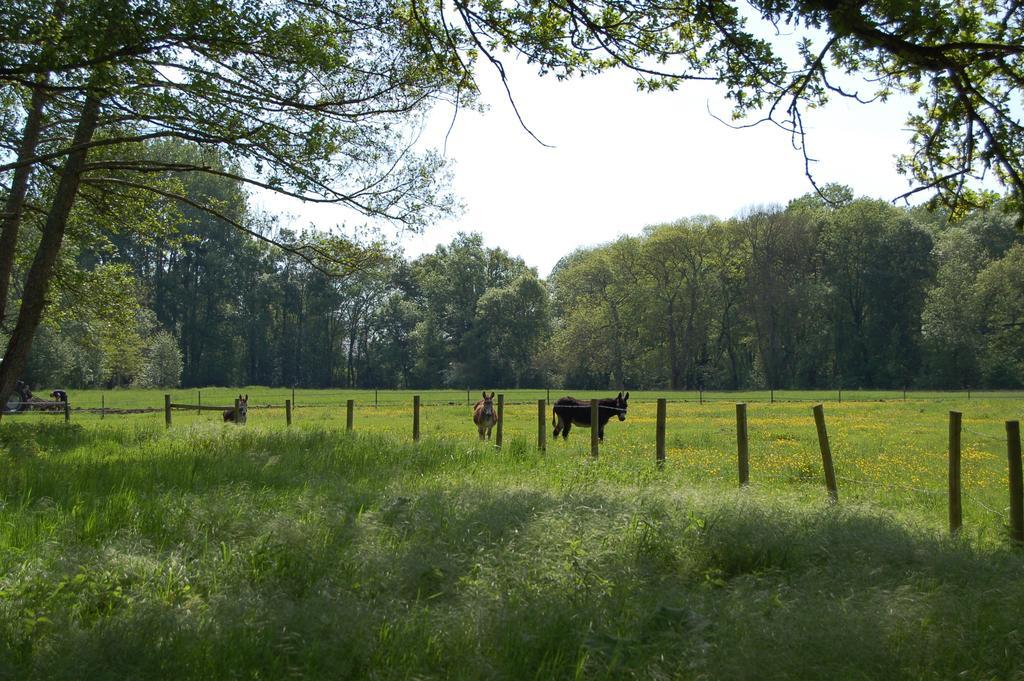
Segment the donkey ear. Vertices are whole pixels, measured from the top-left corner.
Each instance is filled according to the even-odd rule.
[[[495,395],[495,393],[493,390],[490,395],[490,399],[493,399]]]
[[[244,399],[246,402],[248,399],[248,394],[245,394]]]
[[[485,399],[487,398],[487,394],[486,391],[482,391],[482,395]]]
[[[622,399],[627,400],[628,400],[629,396],[629,392],[627,391],[625,394],[624,398]]]
[[[623,396],[623,393],[620,391],[618,394],[616,399],[621,400]]]

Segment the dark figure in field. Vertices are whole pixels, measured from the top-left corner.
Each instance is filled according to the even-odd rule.
[[[480,441],[485,440],[485,431],[487,440],[490,440],[492,427],[498,423],[498,417],[493,402],[495,393],[492,391],[489,397],[485,390],[482,394],[483,398],[474,405],[473,412],[473,420],[477,427]]]
[[[20,395],[23,401],[27,402],[33,399],[33,394],[28,384],[21,380],[17,380],[16,385],[15,392]]]
[[[21,380],[17,380],[15,388],[9,397],[6,404],[2,409],[7,413],[23,411],[29,408],[29,402],[33,396],[28,384]]]
[[[67,393],[63,390],[57,390],[51,391],[50,397],[56,401],[64,403],[68,402],[68,397]]]
[[[247,403],[248,395],[243,396],[239,394],[238,401],[238,424],[245,424],[247,416]],[[228,409],[223,411],[223,421],[228,422],[235,421],[234,409]]]
[[[579,400],[572,397],[558,398],[553,408],[553,437],[557,438],[560,432],[566,440],[572,425],[592,427],[591,420],[591,409],[589,400]],[[629,394],[620,392],[615,398],[606,398],[598,401],[598,439],[603,441],[604,429],[606,424],[613,416],[617,416],[620,421],[625,421]]]

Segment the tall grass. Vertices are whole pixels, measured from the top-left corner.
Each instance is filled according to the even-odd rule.
[[[1024,604],[1021,551],[1006,542],[1002,519],[977,506],[961,538],[946,537],[942,496],[943,408],[845,405],[828,408],[840,478],[840,504],[829,505],[814,460],[813,425],[803,404],[751,410],[752,487],[736,490],[731,405],[691,405],[676,414],[667,467],[654,468],[650,414],[642,407],[608,428],[601,458],[590,459],[585,429],[539,453],[533,445],[535,410],[509,411],[504,450],[479,444],[462,408],[439,406],[425,414],[424,442],[411,444],[411,421],[396,414],[360,415],[356,434],[344,434],[343,411],[299,410],[294,428],[285,429],[282,414],[254,411],[246,428],[220,424],[215,416],[177,414],[169,431],[158,416],[76,418],[70,426],[44,416],[3,420],[0,432],[0,679],[443,678],[474,679],[1013,678],[1024,665],[1018,613]],[[1000,512],[1004,505],[997,441],[965,456],[965,478],[974,497]],[[997,402],[986,404],[968,427],[981,436],[998,438],[1002,419],[1016,407]]]

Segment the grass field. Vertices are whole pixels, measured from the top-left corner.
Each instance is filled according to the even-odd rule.
[[[480,390],[418,390],[328,389],[322,390],[278,388],[251,386],[242,388],[158,389],[71,390],[70,399],[75,409],[124,408],[162,408],[164,394],[169,392],[176,403],[228,405],[241,393],[249,394],[251,404],[283,407],[285,399],[293,399],[298,406],[343,406],[347,399],[354,399],[359,406],[411,405],[413,395],[421,394],[425,405],[464,405],[479,400]],[[665,398],[674,403],[720,403],[733,404],[737,402],[763,403],[814,402],[893,402],[904,401],[967,404],[973,401],[1024,401],[1024,393],[1004,391],[970,391],[950,392],[928,391],[871,391],[853,390],[761,391],[631,391],[631,403],[652,402],[658,398]],[[504,391],[508,402],[533,402],[542,398],[552,400],[569,393],[555,389],[517,389]],[[608,391],[569,391],[578,398],[607,397],[612,394]],[[52,388],[44,388],[34,391],[41,397],[48,394]]]
[[[248,389],[251,409],[247,426],[223,425],[218,414],[175,411],[173,427],[165,430],[162,412],[114,416],[75,411],[70,425],[54,414],[4,417],[0,430],[0,679],[442,678],[775,679],[798,678],[1014,679],[1024,675],[1024,641],[1018,621],[1024,602],[1024,554],[1006,540],[1006,455],[1004,421],[1021,417],[1022,401],[1008,395],[871,395],[875,401],[830,400],[825,407],[839,485],[839,504],[827,504],[810,405],[826,396],[777,393],[775,403],[730,394],[717,401],[678,400],[668,405],[668,464],[658,471],[654,457],[654,393],[633,393],[627,421],[609,423],[599,459],[591,459],[586,428],[536,451],[536,400],[544,391],[506,391],[503,449],[478,444],[463,392],[423,393],[422,442],[412,445],[411,393],[358,393],[298,391],[292,428],[285,427],[283,403],[291,391]],[[946,417],[951,408],[963,412],[964,533],[951,539],[946,531]],[[734,406],[736,399],[748,400],[752,486],[737,490]],[[105,406],[159,407],[162,392],[106,392]],[[228,404],[237,390],[202,389],[203,404]],[[344,399],[357,399],[355,434],[345,434]],[[81,407],[98,394],[74,392],[71,402]],[[174,402],[193,402],[190,391],[177,391]]]

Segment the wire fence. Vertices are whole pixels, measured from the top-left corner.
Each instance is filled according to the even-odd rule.
[[[98,413],[102,415],[157,413],[174,409],[199,411],[231,408],[235,398],[248,397],[248,409],[286,409],[290,426],[293,408],[348,408],[348,427],[351,431],[354,404],[363,410],[386,407],[417,410],[415,439],[419,439],[419,409],[468,407],[480,401],[472,391],[387,391],[375,390],[347,391],[260,388],[243,390],[216,388],[174,391],[174,398],[153,391],[139,394],[136,390],[127,404],[120,404],[117,393],[82,394],[82,398],[93,398],[93,404],[85,404],[72,394],[69,403],[37,401],[29,405],[42,413]],[[545,399],[547,410],[536,413],[541,420],[537,446],[542,449],[546,418],[554,412],[579,410],[585,422],[589,424],[590,399],[602,399],[597,408],[606,415],[600,419],[603,427],[609,411],[624,416],[630,406],[648,407],[656,403],[692,405],[696,402],[719,405],[717,409],[689,411],[691,418],[703,423],[705,431],[723,431],[716,422],[727,414],[719,406],[726,401],[737,403],[737,420],[743,405],[742,439],[748,441],[745,402],[759,396],[766,402],[822,404],[822,394],[797,391],[791,394],[737,392],[724,394],[634,393],[624,405],[625,392],[610,398],[607,393],[577,392],[576,402],[559,404],[560,391],[542,389],[509,391],[516,399],[505,400],[506,394],[498,396],[503,407],[532,406]],[[960,436],[969,460],[984,457],[986,475],[1007,475],[996,471],[994,464],[1008,462],[1001,451],[1009,451],[1012,465],[1013,454],[1009,447],[1010,422],[1006,422],[1007,435],[994,434],[995,425],[987,416],[964,425],[959,419]],[[872,489],[887,493],[908,493],[937,499],[953,492],[945,487],[931,488],[890,479],[873,480],[848,474],[834,475],[823,447],[822,456],[829,493],[836,497],[835,480],[843,487]],[[965,399],[1019,399],[1024,405],[1024,393],[907,393],[905,397],[901,391],[900,398],[909,401],[941,401],[960,404]],[[1006,519],[1007,511],[991,504],[992,493],[984,494],[972,488],[968,491],[961,486],[962,498],[987,514]],[[755,471],[754,479],[778,480],[788,483],[811,480],[810,471],[801,469],[788,474],[765,470]],[[658,466],[665,461],[664,408],[659,406]],[[749,451],[741,454],[740,484],[750,479],[748,465]],[[874,402],[887,400],[872,392],[857,400],[844,395],[846,402]],[[737,443],[740,437],[740,425],[737,421]],[[165,401],[164,407],[159,407],[159,397]],[[717,467],[713,475],[724,469]]]
[[[963,491],[962,494],[964,498],[970,501],[981,509],[986,511],[997,518],[1004,519],[1007,517],[1009,510],[1009,506],[1005,507],[1001,510],[998,510],[993,508],[982,501],[973,494]]]
[[[870,403],[893,402],[959,403],[981,400],[1019,400],[1024,404],[1024,392],[1006,391],[814,390],[768,390],[709,391],[633,391],[628,402],[632,405],[653,404],[664,398],[667,404],[714,404],[739,402],[757,404]],[[414,395],[420,395],[422,406],[473,406],[480,398],[481,390],[471,388],[462,390],[446,389],[323,389],[295,387],[216,388],[172,389],[176,402],[185,401],[200,404],[218,404],[248,392],[250,406],[255,409],[281,407],[289,398],[294,408],[337,405],[353,398],[362,406],[388,407],[408,404]],[[69,390],[73,411],[97,410],[115,414],[119,411],[146,409],[159,412],[164,390],[126,390]],[[535,404],[537,399],[545,399],[550,403],[562,397],[573,397],[581,400],[614,398],[613,391],[573,390],[562,388],[526,388],[507,390],[505,403],[510,406]]]
[[[891,481],[885,482],[870,481],[866,480],[837,475],[837,480],[848,483],[866,486],[892,491],[910,492],[920,494],[936,496],[943,496],[947,494],[947,490],[942,490],[928,489],[896,483]]]
[[[1006,441],[1005,437],[1001,438],[977,431],[972,428],[971,429],[963,427],[963,432],[971,435],[975,438],[988,442],[1002,444],[1000,445],[1005,445]]]

